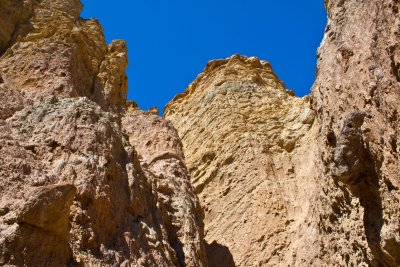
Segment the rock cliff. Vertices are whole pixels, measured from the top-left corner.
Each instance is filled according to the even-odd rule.
[[[332,265],[354,265],[367,264],[373,266],[398,266],[400,262],[400,229],[399,196],[400,174],[399,134],[400,81],[399,77],[400,55],[400,1],[349,1],[326,1],[328,16],[328,23],[322,45],[318,52],[318,62],[317,77],[312,92],[313,109],[317,111],[319,122],[321,126],[317,139],[319,150],[320,201],[321,209],[319,223],[319,228],[322,244],[320,258]]]
[[[234,257],[230,266],[256,266],[292,264],[297,250],[304,246],[298,239],[307,239],[301,242],[313,242],[313,236],[305,225],[311,215],[309,206],[314,196],[313,189],[316,178],[313,160],[316,156],[314,139],[318,130],[318,125],[315,121],[315,113],[310,107],[309,96],[301,99],[294,96],[276,76],[268,62],[236,55],[226,60],[211,61],[201,75],[186,89],[185,93],[176,97],[166,108],[165,117],[173,123],[182,139],[189,169],[192,175],[191,179],[205,211],[205,236],[208,246],[208,257],[210,266],[223,266],[227,258]]]
[[[399,59],[400,18],[398,1],[348,1],[325,1],[329,19],[324,38],[318,53],[317,78],[310,95],[299,99],[285,88],[273,72],[269,64],[254,58],[234,56],[225,60],[212,61],[191,85],[166,106],[164,116],[174,124],[182,140],[192,181],[205,212],[205,239],[208,245],[209,266],[398,266],[400,253],[399,186],[400,181],[399,150],[399,121],[398,112],[400,100]]]
[[[127,63],[126,47],[124,41],[114,41],[107,47],[100,24],[95,20],[84,20],[78,17],[82,7],[79,1],[71,0],[14,1],[0,0],[0,7],[0,182],[0,266],[206,266],[201,208],[190,183],[182,155],[181,144],[173,128],[162,119],[155,116],[144,117],[126,108],[135,104],[126,102],[127,80],[125,74]],[[150,148],[137,130],[149,133],[148,140],[158,145]]]
[[[127,84],[127,49],[123,40],[106,44],[100,24],[94,19],[86,20],[79,18],[82,6],[79,0],[0,0],[0,266],[346,266],[400,266],[400,260],[400,130],[398,113],[400,100],[400,2],[396,0],[383,1],[325,0],[329,21],[318,53],[317,76],[310,95],[300,98],[295,96],[275,74],[270,63],[251,57],[236,55],[226,59],[210,61],[205,69],[187,89],[166,106],[163,118],[157,116],[158,110],[141,111],[135,103],[126,100]]]

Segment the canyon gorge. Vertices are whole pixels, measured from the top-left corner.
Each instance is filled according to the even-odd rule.
[[[237,54],[225,59],[211,60],[200,75],[166,106],[162,117],[156,108],[144,111],[127,98],[128,85],[125,71],[128,65],[127,46],[121,39],[106,43],[101,25],[96,19],[81,19],[80,14],[83,7],[79,0],[0,0],[0,266],[182,266],[200,267],[269,266],[400,266],[400,0],[325,0],[328,20],[323,39],[317,53],[318,61],[315,81],[308,96],[297,97],[275,73],[270,62]]]

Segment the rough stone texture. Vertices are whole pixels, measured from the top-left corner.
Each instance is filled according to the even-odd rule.
[[[79,17],[82,6],[78,0],[43,0],[39,1],[31,0],[24,1],[20,0],[14,1],[1,0],[0,25],[4,25],[0,31],[0,68],[1,86],[7,89],[7,97],[1,99],[1,106],[8,106],[13,110],[20,110],[23,106],[30,105],[49,95],[55,95],[63,97],[70,97],[85,96],[97,102],[103,109],[120,112],[125,102],[125,96],[127,89],[126,79],[124,71],[127,64],[126,48],[123,41],[115,41],[107,48],[103,35],[103,31],[98,21],[93,19],[85,20]],[[3,118],[11,114],[2,115]]]
[[[154,188],[151,182],[157,178],[151,173],[142,169],[137,159],[136,153],[120,130],[116,118],[104,112],[94,103],[82,98],[67,99],[58,101],[53,97],[31,108],[24,109],[1,123],[1,148],[0,173],[2,178],[0,182],[0,264],[36,266],[63,266],[68,264],[91,266],[121,264],[128,267],[128,263],[143,266],[178,266],[177,258],[170,235],[174,234],[170,228],[170,224],[158,199],[158,188]],[[198,230],[196,218],[192,218],[190,229],[185,229],[186,239]],[[175,206],[171,216],[175,216],[177,225],[186,223],[174,213],[181,214],[184,210]],[[193,245],[199,254],[200,242],[197,236],[197,243]],[[188,248],[185,255],[192,256],[192,250]],[[203,266],[195,261],[191,266]]]
[[[325,1],[328,13],[328,23],[322,45],[318,52],[318,63],[317,78],[312,91],[313,108],[317,111],[321,129],[318,137],[321,159],[319,166],[321,189],[319,229],[322,243],[319,257],[329,265],[345,265],[400,266],[400,212],[399,208],[400,164],[399,146],[400,134],[399,122],[400,90],[400,24],[400,1],[380,1],[330,0]],[[364,121],[355,122],[353,114],[363,112]]]
[[[189,169],[192,175],[192,182],[205,210],[205,238],[209,247],[208,257],[210,266],[224,266],[229,258],[232,266],[259,266],[283,264],[293,265],[298,245],[296,241],[303,238],[308,239],[313,238],[304,226],[311,212],[307,204],[314,196],[310,194],[315,176],[312,160],[315,156],[312,141],[318,128],[314,124],[315,112],[309,108],[309,98],[296,98],[274,74],[269,63],[256,59],[236,55],[226,60],[211,61],[201,75],[186,89],[185,93],[176,97],[166,108],[164,116],[173,123],[182,139]]]
[[[260,62],[256,59],[236,56],[228,59],[211,62],[194,83],[167,105],[164,116],[174,124],[182,140],[193,183],[205,210],[205,238],[209,245],[207,250],[210,266],[400,266],[400,232],[399,187],[400,181],[399,148],[400,59],[399,48],[400,30],[399,1],[385,1],[327,0],[326,5],[329,19],[324,38],[318,53],[317,77],[310,96],[300,99],[290,96],[265,62]]]
[[[9,46],[14,34],[16,27],[16,25],[29,19],[33,12],[31,7],[31,3],[25,2],[21,0],[1,0],[0,3],[2,15],[0,18],[0,53],[3,53],[7,48]]]
[[[177,133],[172,124],[164,120],[157,115],[158,109],[144,112],[137,108],[131,107],[124,115],[122,121],[124,132],[129,135],[129,140],[136,149],[139,155],[141,164],[152,174],[147,177],[154,177],[151,181],[152,185],[157,192],[157,200],[159,204],[159,208],[163,211],[162,217],[166,223],[167,230],[169,234],[169,242],[177,253],[178,261],[181,266],[204,266],[206,262],[206,257],[203,242],[203,225],[198,225],[198,222],[202,222],[203,213],[198,200],[190,183],[189,175],[185,164],[181,142]]]
[[[95,19],[85,20],[79,17],[82,6],[78,0],[0,0],[0,266],[208,266],[247,266],[400,266],[400,160],[399,149],[400,131],[398,110],[400,101],[400,2],[396,0],[325,0],[329,18],[324,38],[318,53],[317,77],[310,96],[298,98],[277,78],[268,62],[236,55],[224,60],[211,61],[194,82],[167,106],[164,115],[170,122],[157,116],[158,110],[141,111],[132,103],[126,103],[127,80],[124,72],[127,65],[127,51],[124,41],[115,41],[107,47],[100,24]]]
[[[201,210],[189,182],[180,143],[174,132],[167,133],[157,140],[159,146],[168,146],[176,155],[176,159],[157,159],[157,150],[143,150],[139,140],[135,141],[135,132],[131,132],[130,141],[141,149],[141,156],[129,142],[128,137],[122,132],[121,119],[125,109],[127,82],[125,71],[127,64],[126,47],[124,41],[114,41],[107,47],[99,23],[95,20],[84,20],[79,18],[81,3],[76,0],[51,1],[43,0],[10,1],[0,0],[0,265],[5,266],[206,266]],[[154,139],[158,128],[138,117],[143,131],[154,132]],[[153,157],[157,160],[142,166],[139,159]],[[137,125],[134,118],[128,119],[125,128],[131,129],[130,123]],[[168,137],[175,138],[177,142],[169,142]],[[164,182],[157,183],[164,176]]]

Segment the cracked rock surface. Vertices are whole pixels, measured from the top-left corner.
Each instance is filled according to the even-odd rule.
[[[310,95],[300,98],[295,96],[274,73],[271,64],[258,58],[235,55],[226,59],[211,61],[193,83],[166,106],[163,117],[159,117],[157,108],[142,112],[135,103],[126,100],[127,84],[127,48],[123,40],[106,44],[101,26],[96,19],[80,19],[82,6],[79,0],[0,0],[0,266],[182,266],[196,267],[273,266],[400,266],[400,126],[399,122],[400,92],[400,2],[396,0],[324,0],[329,19],[319,51],[316,78]]]
[[[301,99],[290,94],[272,71],[268,63],[256,59],[238,56],[210,62],[201,75],[180,95],[167,105],[164,116],[173,123],[181,137],[193,185],[205,210],[205,233],[209,264],[213,266],[244,266],[398,266],[400,262],[400,222],[399,107],[400,99],[399,58],[400,28],[399,1],[385,1],[327,0],[328,24],[318,54],[317,76],[310,95]]]
[[[114,41],[107,46],[99,23],[95,20],[84,20],[79,17],[82,6],[78,0],[57,1],[16,1],[0,0],[0,266],[206,266],[202,217],[198,201],[190,184],[183,160],[180,142],[168,142],[175,132],[164,132],[162,127],[158,128],[149,123],[153,118],[137,120],[128,112],[126,99],[127,85],[125,70],[127,63],[126,47],[124,41]],[[158,150],[144,150],[140,145],[140,136],[127,136],[122,130],[137,127],[156,136],[160,132],[159,147],[165,146],[181,157],[174,159],[162,158],[146,165],[142,165],[141,158],[159,158]],[[125,125],[120,124],[123,116]],[[166,178],[159,184],[160,177]]]
[[[318,129],[318,124],[314,122],[315,112],[310,108],[309,97],[297,98],[283,84],[274,73],[269,63],[258,59],[235,55],[225,60],[211,61],[204,70],[182,95],[178,95],[166,108],[164,116],[173,123],[182,139],[187,164],[191,174],[191,179],[205,212],[205,238],[208,248],[208,258],[210,266],[223,266],[227,259],[233,258],[232,264],[239,266],[291,265],[297,262],[296,253],[307,253],[304,243],[316,242],[317,235],[309,235],[314,229],[306,225],[311,215],[310,204],[315,196],[313,191],[316,187],[315,167],[313,160],[317,155],[313,141]]]

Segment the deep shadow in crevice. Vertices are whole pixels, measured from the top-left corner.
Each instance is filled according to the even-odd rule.
[[[366,148],[367,155],[366,170],[367,171],[358,176],[356,183],[351,185],[350,189],[353,195],[359,198],[361,206],[364,208],[364,215],[363,219],[365,235],[370,249],[373,256],[372,261],[367,263],[371,266],[398,266],[398,259],[396,259],[396,253],[389,255],[383,251],[389,249],[381,247],[381,231],[384,224],[382,200],[380,193],[380,183],[379,185],[380,176],[378,171],[381,167],[381,163],[374,161],[372,156]],[[395,245],[390,247],[396,247]]]
[[[383,212],[382,203],[379,190],[378,176],[374,173],[369,173],[367,174],[362,174],[360,177],[361,182],[355,185],[352,185],[351,188],[352,194],[359,198],[361,206],[364,208],[364,218],[363,218],[365,233],[369,245],[372,251],[374,247],[379,246],[381,239],[381,231],[383,224]]]
[[[345,184],[353,196],[358,198],[363,209],[363,222],[365,235],[372,257],[368,256],[365,259],[370,266],[398,266],[396,257],[396,253],[390,255],[386,252],[396,249],[396,244],[391,245],[387,248],[382,248],[382,238],[381,233],[384,223],[382,198],[381,193],[381,183],[383,179],[381,175],[382,162],[378,156],[373,154],[368,142],[365,142],[361,127],[367,114],[361,110],[356,110],[347,115],[343,124],[333,155],[333,177]],[[384,184],[388,191],[397,189],[389,184],[390,181]],[[351,199],[347,195],[346,199]]]
[[[206,244],[206,250],[208,262],[208,266],[211,267],[236,267],[233,257],[228,247],[225,246],[217,243],[218,242],[214,241],[210,244]]]

